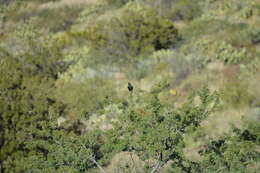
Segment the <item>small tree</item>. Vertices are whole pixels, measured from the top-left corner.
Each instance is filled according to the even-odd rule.
[[[180,170],[186,172],[191,172],[192,170],[196,172],[201,172],[202,168],[199,164],[191,161],[185,158],[182,150],[184,149],[184,135],[195,130],[200,126],[200,122],[206,118],[215,108],[217,106],[218,98],[217,93],[210,94],[208,88],[203,88],[198,94],[201,99],[201,104],[196,107],[193,103],[193,97],[190,98],[189,101],[180,108],[176,109],[167,107],[159,102],[158,95],[164,85],[161,85],[152,91],[152,98],[144,107],[136,109],[134,103],[125,109],[125,113],[116,124],[109,137],[111,150],[119,150],[133,152],[133,151],[139,155],[141,159],[145,160],[149,159],[153,159],[157,160],[158,164],[149,168],[151,170],[157,167],[156,169],[160,169],[165,163],[171,160],[173,161],[176,170]]]
[[[59,58],[58,48],[54,46],[50,46],[51,42],[47,42],[42,43],[42,40],[35,40],[40,35],[33,35],[35,34],[34,30],[30,30],[29,35],[24,36],[24,47],[28,46],[31,47],[31,51],[11,52],[6,47],[0,47],[0,62],[1,66],[0,71],[1,76],[0,83],[0,97],[1,141],[0,158],[3,162],[3,169],[8,172],[21,172],[26,170],[25,168],[30,166],[24,163],[25,159],[31,157],[37,158],[39,162],[47,158],[52,137],[57,127],[55,123],[58,116],[60,116],[64,110],[64,105],[53,97],[54,85],[58,75],[58,73],[64,71],[64,64]]]
[[[151,52],[155,50],[165,49],[169,48],[174,47],[180,38],[177,30],[172,22],[161,16],[153,9],[149,7],[141,7],[135,3],[130,3],[123,8],[120,12],[118,16],[113,16],[107,21],[100,20],[93,23],[93,25],[88,27],[83,35],[86,39],[90,41],[91,45],[96,48],[106,52],[112,55],[123,56],[134,56],[143,55]]]

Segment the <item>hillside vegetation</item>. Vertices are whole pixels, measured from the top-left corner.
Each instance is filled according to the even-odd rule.
[[[260,167],[260,0],[255,0],[0,0],[0,172],[9,173],[99,173],[240,173],[257,173]],[[133,87],[132,92],[127,89],[129,81]]]

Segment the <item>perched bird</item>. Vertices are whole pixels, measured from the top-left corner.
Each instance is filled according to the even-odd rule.
[[[132,92],[134,87],[133,86],[129,81],[128,83],[128,87],[127,87],[130,92]]]

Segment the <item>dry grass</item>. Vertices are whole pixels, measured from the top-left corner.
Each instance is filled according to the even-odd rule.
[[[212,115],[206,120],[203,123],[202,121],[202,126],[205,130],[207,135],[211,138],[215,138],[215,139],[221,136],[225,133],[226,133],[230,130],[231,124],[235,124],[233,125],[240,127],[242,122],[242,116],[246,115],[248,111],[248,109],[228,109],[230,110],[225,110],[221,112],[217,112]]]
[[[38,8],[42,9],[49,8],[60,8],[66,6],[84,5],[91,4],[95,4],[104,3],[104,0],[60,0],[62,1],[55,2],[51,2],[45,3],[39,6],[41,7]]]
[[[247,79],[249,86],[248,90],[250,91],[247,91],[251,94],[255,96],[256,99],[257,97],[257,100],[255,100],[255,104],[258,104],[256,105],[260,104],[260,89],[259,91],[260,85],[260,74],[256,74],[252,76]]]
[[[119,173],[134,173],[132,172],[144,173],[145,171],[145,165],[143,161],[135,154],[130,152],[122,152],[117,154],[116,154],[112,159],[110,164],[107,169],[108,172]]]
[[[191,135],[185,136],[185,139],[186,147],[184,150],[185,156],[190,160],[197,161],[201,159],[201,157],[198,152],[201,150],[208,139],[217,139],[222,136],[226,133],[228,133],[230,129],[232,124],[233,124],[238,127],[241,127],[242,121],[242,116],[247,114],[249,110],[250,109],[228,109],[230,110],[225,110],[221,112],[217,112],[213,114],[206,120],[201,124],[204,134],[205,132],[204,140],[199,139],[198,140],[196,136]]]

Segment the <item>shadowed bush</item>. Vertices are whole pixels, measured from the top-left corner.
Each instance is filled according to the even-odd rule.
[[[172,22],[158,15],[156,11],[151,8],[147,7],[142,7],[134,3],[130,3],[119,12],[118,16],[114,16],[107,20],[100,20],[91,26],[88,27],[84,33],[78,35],[84,34],[82,35],[90,42],[92,47],[116,56],[133,56],[144,55],[150,53],[155,50],[166,49],[172,47],[174,47],[180,38],[177,30],[174,26]]]

